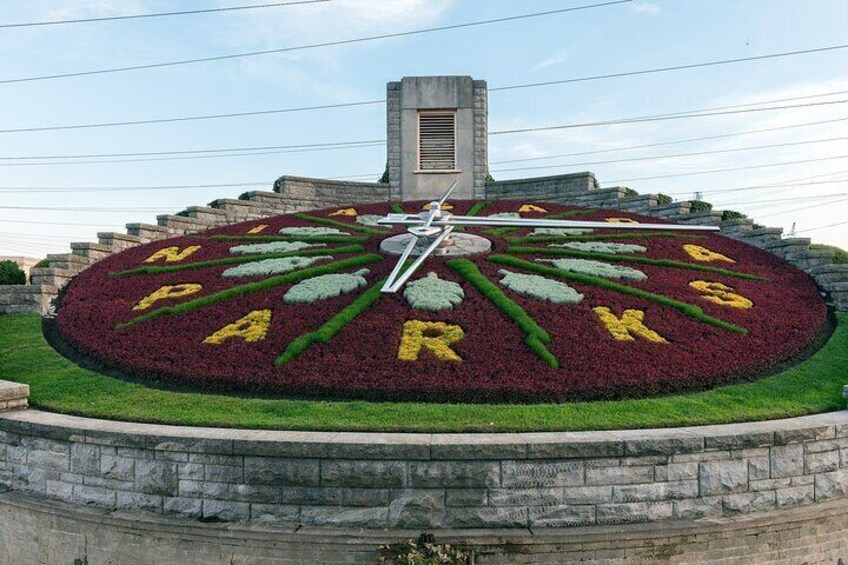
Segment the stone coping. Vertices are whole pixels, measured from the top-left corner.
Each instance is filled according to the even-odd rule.
[[[0,413],[0,431],[91,444],[169,452],[347,459],[426,460],[558,459],[673,455],[732,449],[737,450],[829,440],[848,437],[848,410],[779,420],[676,428],[573,432],[499,433],[387,433],[284,431],[196,427],[135,423],[87,418],[35,410],[15,409]]]

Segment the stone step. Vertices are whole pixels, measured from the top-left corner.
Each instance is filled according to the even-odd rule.
[[[808,249],[811,242],[810,238],[804,238],[790,237],[761,243],[760,247],[782,258],[786,258],[787,254],[798,253]]]
[[[262,218],[271,215],[267,209],[258,203],[245,200],[231,199],[219,199],[214,202],[215,208],[225,213],[227,218],[227,223],[234,223]]]
[[[651,208],[650,213],[653,215],[669,219],[675,219],[680,216],[688,214],[692,204],[688,201],[682,201],[680,202],[674,202],[667,204],[659,204]]]
[[[51,301],[59,291],[57,287],[46,285],[1,285],[0,290],[0,314],[14,314],[29,313],[46,314]]]
[[[742,218],[740,219],[724,220],[719,223],[723,234],[728,235],[732,237],[736,234],[750,233],[753,229],[753,219]],[[722,213],[722,210],[717,212]]]
[[[286,196],[273,192],[263,191],[249,191],[247,194],[249,201],[259,204],[266,208],[270,208],[277,211],[278,214],[287,210],[290,206],[290,199]]]
[[[816,266],[829,264],[833,262],[834,251],[823,249],[812,249],[808,248],[800,251],[795,251],[785,254],[784,259],[800,269],[806,270],[812,267]]]
[[[63,287],[66,283],[78,273],[75,271],[49,267],[33,267],[30,271],[30,278],[32,285],[40,286],[42,285],[51,286],[59,288]]]
[[[827,264],[823,265],[818,265],[804,270],[811,275],[820,286],[826,290],[830,290],[831,284],[848,282],[848,264]]]
[[[647,194],[645,195],[641,195],[626,197],[619,199],[617,203],[617,208],[623,211],[633,212],[635,213],[651,211],[657,202],[657,195]]]
[[[85,257],[87,257],[95,261],[105,258],[112,254],[112,249],[108,246],[99,243],[87,242],[72,242],[70,245],[73,253]]]
[[[181,235],[203,231],[212,227],[204,222],[195,218],[177,215],[167,214],[162,215],[157,215],[157,223],[168,230],[169,234],[177,235]]]
[[[674,218],[677,223],[692,225],[721,225],[721,211],[708,211],[682,214]]]
[[[46,257],[49,267],[67,270],[77,273],[83,270],[92,264],[93,262],[90,258],[72,253],[65,253],[63,254],[48,254]]]
[[[144,223],[126,223],[127,234],[138,237],[142,243],[147,243],[161,239],[167,238],[170,235],[167,228],[162,226]]]
[[[762,243],[779,239],[783,231],[782,228],[765,228],[753,229],[746,233],[737,234],[732,236],[739,240],[752,245],[760,247]]]
[[[205,223],[210,226],[219,226],[227,223],[227,214],[223,211],[212,207],[196,206],[190,206],[186,208],[189,217],[197,219]]]
[[[98,239],[101,244],[109,246],[115,253],[126,249],[140,245],[142,242],[141,237],[119,232],[98,232],[97,235]]]

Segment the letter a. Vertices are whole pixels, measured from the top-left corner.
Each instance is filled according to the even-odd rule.
[[[265,338],[271,322],[272,311],[269,308],[264,310],[256,310],[249,313],[235,322],[225,326],[203,340],[203,343],[219,345],[232,338],[239,338],[247,342],[255,342]]]

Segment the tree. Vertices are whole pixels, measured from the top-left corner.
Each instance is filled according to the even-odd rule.
[[[21,285],[26,284],[26,277],[24,272],[20,269],[16,263],[10,260],[3,261],[0,261],[0,285]]]

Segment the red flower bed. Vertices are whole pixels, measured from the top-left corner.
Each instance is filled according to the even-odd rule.
[[[146,258],[163,247],[201,245],[201,249],[175,266],[231,256],[229,248],[246,242],[209,239],[211,235],[242,236],[260,224],[269,226],[255,236],[275,236],[282,227],[319,226],[306,220],[281,215],[136,247],[100,261],[74,279],[64,293],[56,324],[63,338],[80,353],[133,376],[213,388],[297,396],[446,401],[561,401],[659,394],[699,389],[762,376],[781,368],[807,351],[826,330],[826,307],[810,277],[766,251],[717,235],[679,239],[643,238],[625,240],[649,248],[642,256],[724,268],[762,277],[759,281],[683,269],[623,263],[646,273],[647,281],[614,281],[702,308],[706,314],[747,329],[745,336],[698,321],[673,308],[652,301],[575,281],[567,283],[585,296],[580,304],[559,306],[500,288],[553,337],[547,348],[560,362],[558,370],[549,366],[525,345],[523,331],[474,287],[438,259],[430,259],[415,278],[433,270],[440,278],[460,283],[466,297],[455,309],[430,312],[412,310],[401,294],[385,295],[327,343],[315,343],[292,361],[275,367],[274,361],[295,338],[315,330],[360,296],[362,291],[310,304],[288,305],[282,300],[291,283],[219,302],[186,313],[166,315],[119,329],[115,328],[143,313],[131,310],[138,301],[162,286],[192,283],[204,287],[195,295],[161,301],[152,307],[175,305],[265,277],[225,278],[220,275],[229,265],[149,275],[113,277],[109,274],[143,266]],[[463,362],[442,362],[425,350],[417,362],[396,359],[405,320],[439,321],[461,326],[466,337],[450,346]],[[627,308],[644,311],[644,323],[668,341],[658,344],[636,336],[635,341],[616,341],[591,309],[604,305],[619,317]],[[271,324],[265,338],[254,343],[232,338],[217,346],[202,340],[253,310],[271,309]],[[749,310],[710,303],[688,284],[696,279],[723,283],[754,303]],[[737,262],[696,263],[682,248],[690,242],[729,256]],[[369,287],[388,275],[397,258],[390,256],[367,266]],[[606,209],[575,218],[583,221],[627,216],[647,223],[655,220]],[[469,258],[496,285],[501,266],[476,255]],[[479,215],[517,211],[522,201],[500,201],[485,208]],[[359,214],[386,214],[388,204],[355,206]],[[309,214],[354,225],[353,216],[330,216],[334,208]],[[368,235],[366,253],[378,253],[382,235]],[[493,253],[505,253],[509,245],[502,237],[486,236],[493,241]],[[573,208],[543,202],[548,213],[556,214]],[[465,213],[474,202],[456,201],[453,213]],[[407,213],[418,213],[423,202],[404,203]],[[524,236],[530,230],[524,229],[507,235]],[[534,255],[516,256],[532,262]],[[537,219],[545,214],[522,214]],[[335,260],[357,256],[340,254]]]

